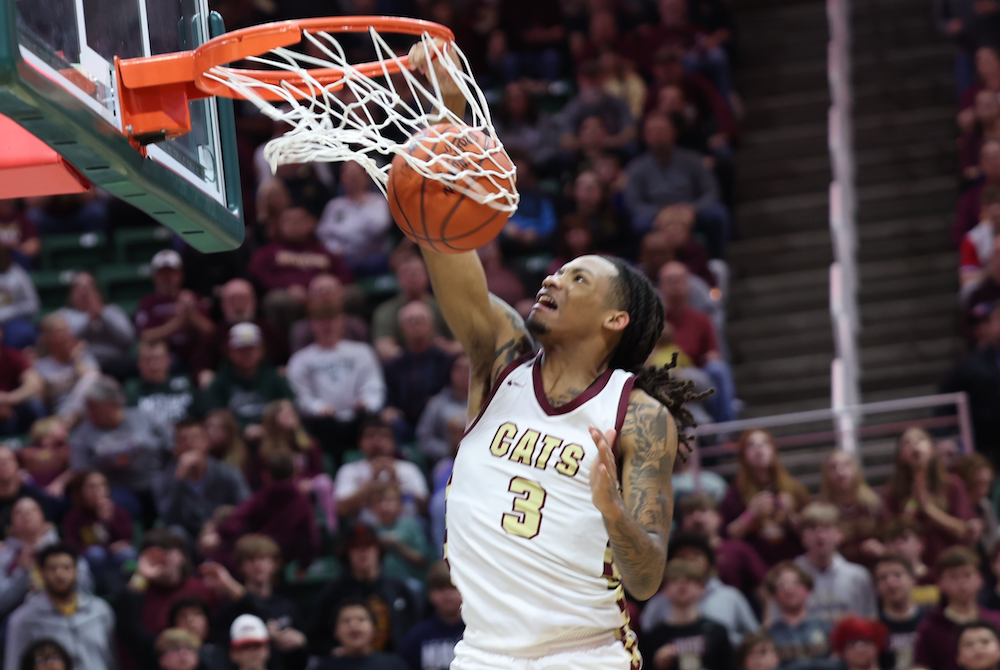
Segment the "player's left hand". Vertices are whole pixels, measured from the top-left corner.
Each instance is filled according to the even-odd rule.
[[[624,504],[620,491],[616,460],[611,446],[616,440],[616,430],[608,430],[603,433],[591,425],[589,431],[598,449],[598,456],[591,470],[590,480],[594,504],[606,519],[623,511]]]

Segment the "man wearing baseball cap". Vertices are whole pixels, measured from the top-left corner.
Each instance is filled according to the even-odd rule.
[[[191,291],[182,289],[184,278],[184,269],[180,254],[167,248],[155,254],[151,262],[152,277],[154,292],[142,298],[139,303],[135,319],[136,326],[143,341],[164,340],[168,342],[172,354],[186,366],[190,359],[199,338],[210,335],[214,329],[214,325],[207,315],[206,309],[200,305],[197,296]]]
[[[203,396],[201,409],[204,413],[217,408],[227,408],[233,412],[243,428],[260,423],[264,406],[272,400],[295,398],[287,382],[273,366],[264,361],[263,337],[260,328],[255,324],[247,322],[235,325],[229,330],[227,359],[219,368],[218,372]]]
[[[259,617],[249,614],[244,614],[237,617],[233,622],[230,628],[230,657],[238,670],[265,670],[269,667],[270,653],[270,638],[266,625]]]

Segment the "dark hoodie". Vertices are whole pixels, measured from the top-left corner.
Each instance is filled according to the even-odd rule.
[[[944,615],[944,608],[938,607],[931,611],[917,627],[917,637],[913,661],[913,666],[938,670],[959,670],[956,660],[957,654],[957,634],[960,626]],[[1000,613],[980,607],[978,618],[1000,627]]]

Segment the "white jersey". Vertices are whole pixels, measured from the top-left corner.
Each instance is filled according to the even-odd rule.
[[[612,562],[608,532],[591,496],[590,475],[598,451],[588,430],[589,426],[621,429],[634,379],[628,371],[608,370],[571,403],[552,408],[543,390],[539,355],[520,358],[502,373],[478,418],[461,441],[448,492],[445,552],[454,582],[462,594],[466,643],[478,649],[514,656],[536,657],[620,639],[637,661],[634,636],[629,629],[623,590]]]

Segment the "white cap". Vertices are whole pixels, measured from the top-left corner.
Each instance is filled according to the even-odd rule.
[[[229,332],[228,343],[229,348],[234,349],[262,345],[262,334],[260,328],[254,324],[249,322],[245,322],[236,325],[231,328]]]
[[[230,628],[230,647],[237,647],[250,644],[268,643],[270,638],[268,630],[265,624],[259,617],[249,614],[243,614],[236,618]]]
[[[164,268],[182,269],[183,265],[182,258],[176,251],[170,249],[166,249],[160,251],[153,256],[151,264],[153,271]]]

